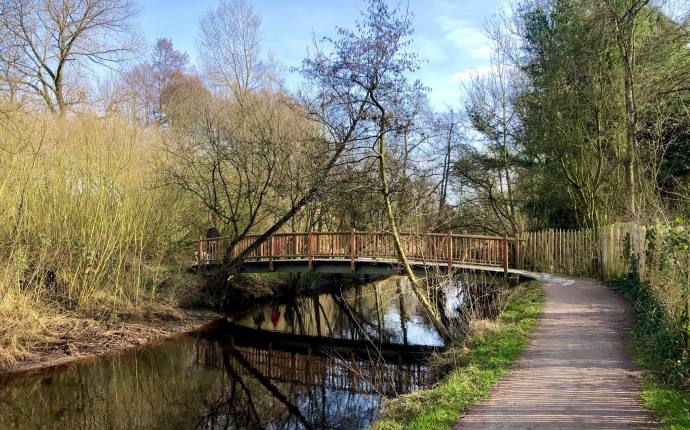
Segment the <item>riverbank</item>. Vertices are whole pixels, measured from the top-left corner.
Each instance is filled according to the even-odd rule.
[[[537,282],[533,281],[518,286],[507,296],[502,298],[505,304],[504,310],[495,321],[483,321],[474,323],[470,333],[466,339],[451,346],[442,354],[432,359],[431,366],[439,368],[448,366],[451,361],[454,369],[438,384],[432,388],[393,399],[386,404],[382,420],[374,427],[381,430],[414,429],[439,429],[452,427],[462,412],[488,395],[490,390],[516,361],[529,342],[529,335],[534,329],[542,311],[543,290]]]
[[[132,349],[155,344],[175,336],[195,331],[221,317],[222,313],[212,309],[221,309],[230,312],[302,295],[313,295],[339,288],[357,281],[348,276],[307,274],[266,274],[259,276],[246,276],[234,279],[232,285],[212,286],[199,275],[169,270],[164,281],[160,282],[157,294],[158,300],[149,299],[138,305],[120,303],[109,309],[102,304],[70,311],[52,301],[42,300],[41,307],[35,310],[36,302],[31,306],[15,308],[12,313],[0,311],[0,340],[3,347],[0,351],[0,379],[14,377],[76,362],[124,352]]]
[[[25,345],[33,351],[30,358],[18,361],[11,365],[0,368],[0,380],[27,375],[47,369],[121,353],[145,346],[153,345],[179,335],[199,330],[217,319],[219,315],[210,311],[200,311],[182,310],[173,318],[165,317],[161,319],[121,321],[108,323],[90,319],[75,319],[74,325],[81,325],[81,330],[63,333],[59,338],[41,345]]]

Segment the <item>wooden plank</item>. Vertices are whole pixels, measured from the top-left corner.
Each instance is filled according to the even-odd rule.
[[[516,237],[517,241],[516,239],[513,243],[515,248],[515,254],[516,268],[518,269],[522,269],[522,265],[520,249],[521,245],[520,240],[521,233],[518,233]]]

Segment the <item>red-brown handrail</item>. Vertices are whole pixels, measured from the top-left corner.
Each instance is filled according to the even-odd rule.
[[[312,271],[314,260],[348,260],[354,272],[357,261],[396,261],[398,257],[394,244],[392,234],[383,232],[358,232],[353,230],[349,232],[303,232],[274,234],[262,243],[246,257],[245,261],[267,261],[272,271],[274,261],[297,260],[305,260]],[[413,262],[422,264],[431,263],[451,266],[474,265],[500,267],[507,272],[510,266],[521,267],[520,248],[524,239],[495,236],[431,233],[424,234],[402,233],[401,240],[407,258]],[[197,262],[201,264],[212,264],[222,262],[231,240],[227,237],[200,239],[197,255]],[[259,236],[245,236],[236,243],[230,253],[232,259],[252,244]]]

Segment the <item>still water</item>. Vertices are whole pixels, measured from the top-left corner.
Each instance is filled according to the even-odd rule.
[[[442,345],[406,283],[398,277],[331,293],[255,308],[229,316],[203,332],[179,337],[159,345],[6,382],[0,389],[0,429],[354,429],[367,428],[377,417],[384,398],[421,389],[430,382],[424,360],[428,353]]]

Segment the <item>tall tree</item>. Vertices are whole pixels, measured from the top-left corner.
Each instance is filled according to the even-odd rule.
[[[137,11],[133,0],[4,0],[0,16],[0,67],[1,75],[13,79],[12,83],[16,89],[39,97],[51,112],[65,114],[69,107],[84,100],[83,94],[69,92],[69,84],[73,84],[80,72],[94,65],[112,67],[127,57],[135,48],[132,24]]]
[[[394,133],[404,133],[405,128],[409,126],[409,113],[405,108],[407,99],[418,93],[421,88],[419,82],[409,83],[405,75],[418,69],[418,59],[416,54],[407,51],[412,33],[411,15],[403,10],[390,8],[384,0],[370,0],[361,20],[357,22],[354,30],[338,28],[339,39],[327,39],[338,56],[338,73],[333,77],[346,85],[353,97],[345,100],[347,112],[365,111],[365,120],[361,122],[361,137],[373,146],[378,163],[379,185],[385,208],[385,214],[398,256],[413,289],[428,316],[441,336],[447,339],[451,336],[430,301],[427,293],[414,273],[407,258],[399,233],[392,201],[389,173],[387,138]]]
[[[162,124],[167,121],[166,109],[173,89],[190,78],[187,53],[183,53],[175,49],[171,40],[166,38],[160,38],[156,42],[148,60],[136,65],[126,72],[123,80],[124,92],[129,94],[128,101],[130,114],[135,120],[144,124],[158,123]]]
[[[213,85],[230,92],[235,99],[241,103],[246,96],[250,93],[269,86],[273,77],[271,64],[262,57],[261,48],[260,18],[246,0],[221,0],[217,6],[210,9],[201,20],[198,45],[208,78]]]
[[[650,0],[606,0],[615,32],[617,45],[622,59],[623,67],[624,94],[626,123],[626,143],[624,161],[626,176],[626,190],[628,210],[633,217],[638,213],[638,173],[637,162],[638,154],[637,129],[638,117],[636,95],[636,30],[639,21],[643,19],[642,14]]]

